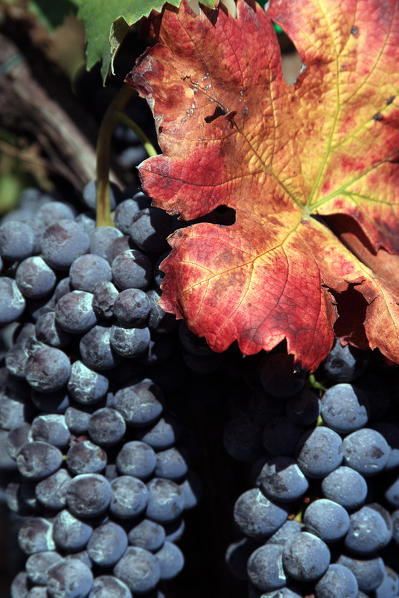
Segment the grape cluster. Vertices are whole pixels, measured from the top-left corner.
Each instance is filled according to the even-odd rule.
[[[292,362],[286,354],[274,353],[261,358],[259,364],[260,389],[256,389],[243,410],[228,421],[224,431],[224,447],[233,458],[252,465],[253,486],[239,496],[234,505],[234,523],[243,536],[228,547],[226,561],[232,573],[240,579],[249,581],[249,598],[314,596],[318,598],[360,598],[366,596],[393,598],[399,596],[399,432],[397,404],[397,374],[379,364],[380,371],[374,375],[369,353],[355,350],[336,342],[318,374],[328,382],[329,388],[319,394],[307,384],[303,371],[293,371]]]
[[[30,190],[24,193],[20,208],[4,218],[0,228],[0,253],[2,261],[0,284],[0,316],[3,366],[0,370],[0,441],[5,450],[0,466],[12,474],[5,491],[8,506],[20,519],[18,538],[19,546],[27,557],[25,569],[15,577],[11,590],[12,598],[32,597],[73,598],[130,598],[137,595],[163,596],[159,584],[176,576],[183,569],[184,557],[177,543],[184,531],[184,511],[197,505],[197,486],[189,470],[190,451],[182,445],[182,430],[167,407],[164,394],[177,389],[183,376],[176,375],[175,338],[176,321],[159,308],[159,272],[156,265],[167,246],[165,239],[175,224],[171,217],[150,206],[150,199],[140,192],[124,198],[114,186],[110,197],[116,225],[96,228],[94,217],[96,188],[92,180],[83,191],[83,202],[88,211],[82,214],[73,206]]]

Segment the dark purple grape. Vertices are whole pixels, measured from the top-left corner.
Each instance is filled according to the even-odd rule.
[[[97,184],[95,180],[91,180],[83,187],[82,197],[84,204],[91,210],[95,212],[96,211],[97,193],[96,186]],[[110,200],[110,204],[111,210],[114,210],[117,202],[121,194],[121,191],[115,183],[109,183]]]
[[[177,320],[173,315],[164,311],[159,305],[160,295],[156,290],[150,289],[152,290],[147,291],[147,296],[150,302],[150,311],[148,321],[148,326],[152,332],[156,332],[159,334],[163,334],[173,332],[177,326]]]
[[[156,455],[156,466],[153,474],[157,477],[162,477],[167,479],[178,480],[188,473],[188,467],[185,459],[181,452],[174,447],[158,452]]]
[[[11,261],[19,261],[33,254],[35,246],[35,237],[34,232],[28,224],[17,220],[11,220],[3,223],[0,227],[0,254],[3,259]]]
[[[49,568],[56,563],[60,562],[62,560],[62,556],[58,553],[54,551],[46,551],[44,552],[38,552],[31,555],[26,562],[26,569],[30,582],[34,584],[45,586],[47,585],[47,572]]]
[[[317,598],[356,598],[359,596],[358,591],[358,584],[356,579],[352,572],[345,566],[338,564],[332,564],[317,583],[315,587]]]
[[[121,414],[114,409],[105,407],[94,412],[91,416],[88,427],[88,432],[92,441],[101,446],[111,446],[118,443],[124,436],[126,429],[125,421]]]
[[[28,441],[28,437],[30,428],[30,423],[25,422],[18,426],[13,428],[8,432],[7,441],[7,449],[8,453],[12,459],[16,459],[19,452],[24,445]]]
[[[370,505],[366,505],[351,515],[349,530],[345,537],[344,544],[351,551],[362,556],[367,556],[386,546],[392,537],[391,522],[384,517],[384,515]]]
[[[126,328],[113,325],[111,329],[110,336],[110,343],[113,350],[119,355],[126,358],[133,358],[142,355],[148,348],[150,341],[150,332],[148,328]]]
[[[140,251],[132,249],[121,253],[112,261],[112,273],[115,284],[120,290],[134,288],[146,290],[150,285],[152,278],[152,266],[148,257]]]
[[[16,460],[18,469],[22,476],[29,479],[38,480],[47,477],[56,471],[61,465],[63,459],[61,451],[57,448],[45,442],[39,441],[34,442],[29,442],[24,445],[18,454]]]
[[[57,598],[86,598],[92,587],[93,581],[93,575],[90,569],[83,563],[77,559],[71,559],[69,560],[64,560],[50,567],[48,571],[48,581],[47,583],[50,596]]]
[[[159,417],[162,412],[163,408],[162,404],[159,399],[163,400],[159,388],[150,379],[146,379],[136,384],[120,389],[115,395],[115,407],[123,416],[128,425],[137,426],[144,426],[150,424]]]
[[[82,404],[89,405],[95,403],[104,398],[108,390],[109,383],[107,378],[89,368],[77,359],[72,365],[70,377],[68,381],[68,390],[72,397],[78,402]]]
[[[326,544],[319,538],[308,532],[301,532],[291,537],[284,546],[282,556],[283,564],[286,574],[299,581],[314,581],[320,578],[326,571],[330,563],[330,552]]]
[[[182,570],[184,566],[184,557],[182,551],[173,543],[166,540],[162,547],[155,555],[156,558],[160,566],[160,578],[163,580],[167,580],[172,579],[178,575]]]
[[[38,441],[43,441],[60,448],[64,447],[69,443],[70,437],[70,432],[66,424],[64,415],[58,414],[45,414],[36,417],[32,422],[29,436],[31,440]]]
[[[102,471],[105,467],[107,462],[107,457],[105,452],[98,446],[87,440],[82,441],[75,441],[69,450],[66,457],[66,463],[69,470],[75,474],[98,473]]]
[[[79,224],[84,231],[90,237],[93,232],[95,231],[96,227],[96,221],[87,213],[82,213],[75,217],[75,222]]]
[[[70,483],[68,487],[66,500],[69,509],[72,514],[80,518],[87,518],[96,517],[106,511],[111,500],[112,492],[111,487],[108,481],[104,476],[94,473],[76,475]]]
[[[129,475],[143,479],[147,479],[155,470],[157,459],[153,449],[148,445],[139,441],[131,441],[124,444],[122,448],[117,455],[116,462],[118,470],[122,475]]]
[[[27,361],[25,371],[26,379],[32,388],[41,392],[53,392],[61,389],[68,381],[71,371],[71,367],[70,362],[66,354],[62,351],[53,347],[44,346],[31,354]]]
[[[160,566],[154,555],[148,551],[139,547],[129,547],[114,568],[113,573],[128,586],[134,595],[136,593],[141,594],[153,590],[157,585],[160,579]]]
[[[68,407],[65,412],[65,420],[67,425],[69,429],[74,435],[78,436],[87,432],[88,428],[89,421],[91,414],[84,411],[80,409],[73,407]]]
[[[96,284],[93,291],[92,307],[96,315],[99,319],[109,319],[113,318],[113,311],[114,303],[119,294],[118,291],[112,282],[104,281]]]
[[[119,230],[125,234],[129,234],[130,227],[134,221],[139,212],[140,208],[139,203],[134,199],[126,199],[119,204],[116,209],[114,217],[115,223]],[[150,201],[148,198],[148,202]]]
[[[23,314],[26,305],[25,300],[16,283],[13,279],[4,276],[0,278],[0,326],[3,326],[16,320]]]
[[[323,364],[323,370],[329,379],[334,383],[343,382],[351,382],[358,378],[362,373],[366,364],[367,364],[366,353],[349,345],[342,346],[339,339],[336,339],[330,352]]]
[[[132,598],[132,595],[129,589],[123,581],[111,575],[103,575],[95,578],[93,584],[93,586],[88,598]]]
[[[267,393],[275,397],[280,398],[290,397],[300,392],[303,388],[306,381],[306,372],[295,367],[293,361],[293,356],[282,353],[273,353],[269,354],[264,354],[261,358],[259,364],[259,375],[262,386]]]
[[[4,392],[0,392],[0,428],[4,430],[11,430],[24,424],[26,417],[26,404],[24,400],[20,400],[8,397]]]
[[[284,587],[287,581],[283,568],[282,561],[283,546],[276,544],[272,544],[266,543],[254,551],[248,559],[247,568],[248,577],[253,585],[260,590],[265,591],[271,591]]]
[[[320,426],[315,428],[310,432],[306,432],[298,444],[297,455],[297,461],[300,468],[307,477],[314,478],[323,478],[335,469],[340,466],[343,459],[342,448],[342,441],[339,435],[329,428]]]
[[[61,220],[73,220],[75,216],[75,209],[67,203],[51,199],[42,205],[36,213],[36,219],[40,224],[43,230],[47,229],[50,225],[58,223]]]
[[[71,337],[68,333],[61,329],[56,320],[55,311],[51,311],[47,313],[44,313],[37,319],[35,329],[36,338],[45,343],[56,348],[61,348],[65,347],[69,344]]]
[[[120,519],[128,519],[136,516],[143,512],[148,503],[148,491],[146,486],[141,480],[129,475],[115,477],[111,482],[112,496],[109,510],[113,516]]]
[[[113,260],[122,252],[133,248],[133,244],[128,236],[122,236],[113,240],[113,241],[107,249],[106,253],[106,257],[110,264],[112,264]]]
[[[261,539],[269,536],[284,524],[288,516],[287,511],[266,498],[259,489],[254,488],[245,492],[239,497],[234,506],[234,521],[239,528],[246,536]]]
[[[153,478],[147,485],[149,496],[148,505],[146,511],[146,516],[150,519],[160,523],[167,523],[175,520],[180,516],[184,509],[184,497],[180,488],[175,482],[161,478]]]
[[[26,518],[23,522],[18,533],[18,542],[21,549],[24,553],[30,555],[39,552],[50,551],[55,549],[55,547],[52,535],[53,527],[52,523],[46,519],[39,517],[34,517],[32,518]]]
[[[89,525],[73,516],[67,509],[63,510],[55,517],[53,527],[53,537],[56,544],[59,548],[67,552],[75,552],[84,549],[94,529]]]
[[[150,302],[145,292],[139,289],[130,288],[123,291],[119,294],[114,303],[114,314],[118,321],[120,326],[129,327],[145,327],[150,310]]]
[[[28,592],[29,592],[28,577],[27,573],[24,570],[16,575],[11,584],[10,590],[11,594],[11,598],[27,598]]]
[[[154,552],[160,549],[163,545],[165,541],[165,530],[163,526],[148,519],[144,519],[132,528],[128,535],[129,543],[136,546],[143,548],[151,552]]]
[[[345,508],[338,504],[327,499],[316,499],[306,508],[303,519],[306,530],[320,537],[324,542],[328,543],[335,542],[343,538],[348,532],[350,524],[350,518]]]
[[[66,497],[71,477],[65,469],[60,469],[41,481],[35,486],[35,495],[42,505],[51,510],[58,510],[64,508],[66,505]]]
[[[112,369],[116,366],[118,359],[112,350],[110,342],[110,329],[97,325],[82,337],[80,344],[80,349],[82,361],[88,367],[100,371]]]
[[[353,510],[361,506],[364,502],[366,498],[368,490],[367,483],[363,476],[353,469],[345,466],[340,466],[325,477],[322,481],[322,489],[325,497],[341,505],[347,509]]]
[[[75,290],[66,294],[59,299],[56,306],[55,313],[56,321],[64,331],[74,334],[82,334],[86,332],[96,324],[97,319],[92,307],[93,294],[85,291]]]
[[[26,259],[21,262],[16,270],[15,279],[18,287],[25,297],[32,299],[40,299],[48,295],[54,288],[56,281],[56,277],[53,271],[40,256],[34,256]]]
[[[53,268],[57,270],[64,270],[68,269],[75,259],[88,251],[90,242],[89,237],[84,231],[81,226],[72,220],[63,219],[48,227],[43,234],[41,247],[43,257],[48,264]]]
[[[105,281],[111,281],[112,277],[111,268],[108,262],[103,257],[93,254],[84,254],[75,259],[70,268],[69,274],[71,286],[75,289],[85,291],[92,293],[97,283]]]
[[[105,259],[110,263],[112,262],[109,257],[111,251],[111,247],[114,242],[115,241],[123,237],[123,235],[119,229],[111,226],[103,226],[95,229],[90,237],[90,249],[91,253],[99,256]]]
[[[150,427],[147,427],[136,431],[137,439],[142,441],[150,445],[156,451],[168,449],[175,445],[179,438],[181,431],[175,418],[169,414],[165,414],[165,417],[160,418],[157,422]]]
[[[383,436],[378,431],[368,428],[362,428],[346,436],[342,445],[342,450],[345,460],[345,464],[354,469],[364,476],[370,476],[375,475],[382,471],[388,461],[391,449]]]
[[[257,479],[257,484],[269,499],[284,502],[288,502],[296,500],[305,493],[309,486],[308,481],[298,466],[295,460],[289,457],[273,457],[267,459]]]
[[[108,567],[116,564],[122,556],[126,549],[128,544],[127,534],[122,527],[111,521],[109,521],[95,529],[88,543],[87,550],[91,560],[97,565],[101,567]]]
[[[163,210],[153,207],[147,207],[139,211],[133,218],[128,230],[128,233],[134,242],[142,251],[156,253],[160,253],[167,250],[168,246],[166,238],[172,231],[172,218]]]
[[[347,434],[365,426],[368,421],[368,401],[365,393],[348,383],[340,383],[329,388],[324,394],[321,401],[321,415],[326,425],[341,434]]]
[[[288,400],[286,404],[286,416],[295,424],[301,426],[307,426],[315,424],[320,412],[320,402],[316,394],[311,390],[305,388],[300,394]]]
[[[384,562],[380,557],[368,559],[366,558],[359,559],[342,555],[340,555],[337,562],[352,571],[358,583],[359,589],[369,593],[374,590],[382,583],[385,571]]]

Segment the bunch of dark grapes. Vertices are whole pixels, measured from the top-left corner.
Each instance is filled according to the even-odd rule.
[[[95,227],[95,182],[88,183],[82,196],[87,211],[81,214],[70,204],[52,199],[33,189],[25,192],[19,209],[7,215],[0,226],[0,253],[3,271],[0,280],[0,317],[2,348],[0,411],[1,468],[7,472],[6,502],[19,521],[18,544],[27,557],[24,570],[17,574],[11,586],[11,598],[130,598],[137,595],[162,597],[161,584],[175,577],[183,569],[184,557],[177,543],[184,532],[184,511],[196,505],[197,496],[188,465],[191,452],[182,445],[182,431],[165,400],[165,394],[174,393],[184,379],[181,362],[176,357],[176,322],[158,306],[160,275],[157,264],[168,247],[165,239],[175,225],[171,217],[150,206],[150,199],[140,192],[123,197],[114,186],[110,197],[116,226]]]
[[[328,387],[324,392],[310,386],[303,372],[293,371],[291,359],[282,353],[263,356],[259,362],[259,377],[262,388],[254,389],[252,399],[225,425],[224,442],[227,451],[234,459],[251,464],[253,485],[239,496],[234,507],[234,522],[241,536],[227,548],[226,561],[233,575],[249,583],[249,598],[299,598],[306,595],[321,598],[396,598],[399,594],[399,425],[397,368],[386,367],[380,356],[342,346],[338,340],[318,373]]]

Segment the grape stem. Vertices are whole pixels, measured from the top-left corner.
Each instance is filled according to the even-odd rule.
[[[129,86],[124,84],[114,98],[106,111],[100,126],[97,143],[96,154],[97,161],[96,166],[96,223],[97,227],[104,226],[114,226],[111,216],[109,177],[110,149],[113,130],[117,123],[122,123],[133,129],[133,130],[139,138],[149,156],[153,156],[157,155],[155,148],[140,127],[131,119],[122,112],[135,91]]]

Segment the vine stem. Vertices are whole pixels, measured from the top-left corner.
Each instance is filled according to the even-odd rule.
[[[96,223],[97,227],[104,226],[114,226],[111,216],[109,177],[110,149],[113,130],[116,124],[120,122],[131,128],[138,136],[149,156],[156,156],[157,152],[152,144],[141,128],[131,119],[125,115],[123,111],[135,91],[128,85],[124,84],[114,98],[106,111],[100,126],[96,151],[96,190],[97,194],[96,203]]]
[[[116,114],[118,122],[124,124],[134,131],[141,142],[148,155],[151,157],[159,155],[157,151],[147,136],[138,124],[130,118],[123,112],[117,112]]]

